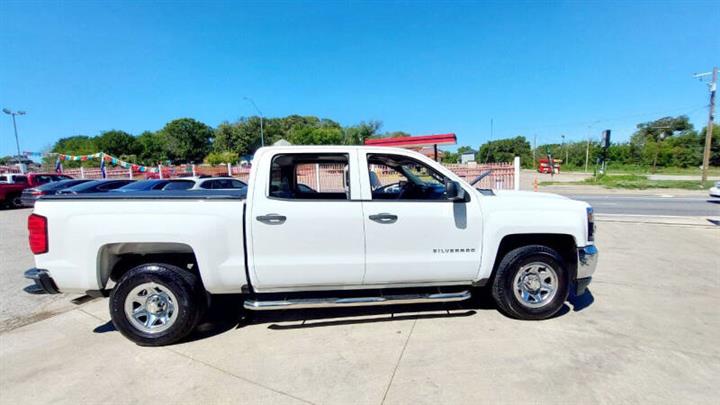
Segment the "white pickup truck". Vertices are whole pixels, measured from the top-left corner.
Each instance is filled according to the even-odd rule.
[[[333,146],[262,147],[255,156],[246,195],[197,192],[151,192],[47,197],[39,199],[28,220],[29,240],[37,266],[24,274],[36,283],[25,290],[34,293],[85,293],[92,296],[109,296],[110,313],[115,327],[127,337],[140,345],[165,345],[181,339],[193,330],[213,294],[243,294],[245,310],[260,310],[463,301],[486,284],[502,313],[518,319],[546,319],[561,309],[572,288],[580,295],[589,283],[597,261],[592,210],[588,204],[551,194],[511,191],[478,190],[435,161],[409,150],[380,147]]]

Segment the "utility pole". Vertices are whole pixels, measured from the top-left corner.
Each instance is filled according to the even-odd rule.
[[[537,145],[537,136],[538,135],[534,134],[533,141],[533,148],[532,152],[533,158],[533,168],[536,169],[537,167],[536,153]]]
[[[586,174],[588,170],[589,153],[590,145],[592,137],[592,128],[593,126],[601,121],[598,120],[590,123],[587,128],[588,132],[587,137],[588,135],[588,138],[586,148],[585,170]]]
[[[567,146],[565,142],[565,135],[561,135],[562,139],[562,145],[565,152],[565,158],[564,162],[566,166],[568,163],[568,151]]]
[[[587,173],[588,169],[589,152],[590,142],[590,136],[588,136],[588,138],[586,147],[586,151],[585,168],[585,173]]]
[[[715,96],[717,85],[718,67],[713,67],[712,72],[700,73],[693,76],[701,80],[702,78],[711,75],[713,76],[709,85],[710,93],[709,113],[703,158],[703,163],[701,181],[704,183],[707,179],[707,175],[709,164],[711,146],[713,129],[714,118]]]

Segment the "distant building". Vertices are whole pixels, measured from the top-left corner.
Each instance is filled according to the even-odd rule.
[[[477,151],[470,149],[470,150],[463,152],[460,156],[460,163],[465,164],[473,162],[475,162]]]

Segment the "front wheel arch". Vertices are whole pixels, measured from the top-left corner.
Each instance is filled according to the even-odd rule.
[[[488,284],[492,284],[500,264],[505,256],[511,251],[518,248],[531,245],[540,245],[554,250],[563,258],[570,276],[570,280],[575,281],[577,274],[577,244],[575,238],[569,234],[551,234],[534,233],[530,234],[515,234],[505,235],[498,246],[490,276],[487,280]]]

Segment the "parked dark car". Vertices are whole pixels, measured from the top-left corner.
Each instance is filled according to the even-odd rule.
[[[150,180],[144,180],[135,182],[110,191],[114,192],[135,192],[142,191],[161,190],[170,183],[176,182],[181,180],[169,179],[154,179]]]
[[[91,179],[72,179],[68,180],[62,180],[49,183],[36,187],[23,190],[21,197],[21,205],[25,207],[33,207],[37,199],[46,195],[55,195],[60,191],[80,184],[92,181]]]
[[[80,184],[61,190],[56,194],[76,194],[99,193],[110,191],[134,182],[134,180],[126,179],[119,180],[95,180]]]

